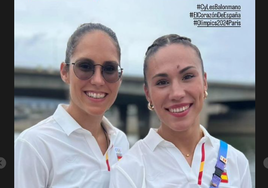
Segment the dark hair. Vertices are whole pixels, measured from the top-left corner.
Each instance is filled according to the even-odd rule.
[[[200,51],[199,50],[195,45],[191,43],[191,39],[186,37],[181,36],[176,34],[170,34],[159,37],[155,40],[152,45],[148,47],[146,52],[145,55],[143,70],[144,78],[144,82],[146,87],[148,86],[147,82],[146,73],[149,58],[154,54],[162,47],[172,44],[176,43],[191,47],[192,48],[197,52],[197,54],[201,61],[202,70],[203,76],[204,74],[204,69],[203,62]]]
[[[121,51],[117,37],[114,31],[113,31],[109,28],[99,23],[84,23],[78,27],[70,37],[68,41],[66,51],[65,62],[68,66],[70,63],[70,58],[72,55],[81,38],[87,33],[98,30],[102,31],[109,35],[113,41],[117,49],[119,60],[120,63],[121,55]]]

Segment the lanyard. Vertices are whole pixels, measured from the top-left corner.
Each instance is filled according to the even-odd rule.
[[[205,149],[204,144],[206,143],[203,143],[201,149],[202,156],[201,159],[200,168],[198,178],[198,184],[201,185],[202,183],[202,179],[204,166],[205,160]]]
[[[220,146],[218,159],[215,168],[215,172],[213,175],[211,185],[210,187],[218,187],[220,182],[221,182],[221,175],[223,174],[225,165],[226,165],[227,160],[226,159],[227,155],[227,151],[228,147],[227,143],[221,140],[220,141]],[[198,184],[201,185],[202,183],[202,179],[204,166],[205,158],[205,151],[204,144],[203,142],[201,150],[202,152],[202,156],[201,160],[199,173],[198,180]],[[226,182],[226,180],[222,180],[225,182]]]
[[[107,150],[106,155],[106,162],[108,171],[110,171],[109,159],[108,152]]]
[[[222,175],[226,175],[225,176],[227,175],[222,173],[224,173],[224,169],[227,162],[227,156],[228,144],[225,142],[221,140],[220,141],[220,145],[218,158],[217,162],[215,166],[215,172],[213,174],[210,188],[214,188],[214,187],[218,188],[219,185],[222,179]],[[224,179],[223,182],[228,182],[228,180]]]

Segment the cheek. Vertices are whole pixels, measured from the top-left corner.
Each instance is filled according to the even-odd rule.
[[[79,92],[80,94],[83,89],[82,88],[86,85],[86,81],[82,81],[73,76],[73,77],[70,78],[70,93],[73,95],[78,95]]]
[[[201,88],[196,88],[196,90],[192,90],[193,95],[197,98],[195,99],[197,99],[202,103],[204,100],[204,90]]]
[[[119,83],[117,84],[113,84],[108,86],[112,96],[115,97],[117,96],[119,90],[120,84]]]
[[[167,96],[167,92],[166,91],[162,89],[162,90],[152,88],[149,92],[150,97],[152,102],[154,106],[158,106],[160,105],[161,107],[161,104],[166,96]]]

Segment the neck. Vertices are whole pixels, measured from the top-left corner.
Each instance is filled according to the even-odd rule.
[[[186,130],[181,132],[168,129],[166,130],[162,125],[158,130],[158,134],[164,139],[173,143],[181,152],[185,157],[188,157],[193,156],[194,151],[196,146],[200,140],[203,136],[203,133],[199,125],[191,129]]]
[[[79,125],[83,128],[91,132],[91,134],[95,137],[96,137],[103,132],[102,128],[101,127],[101,123],[103,116],[103,115],[96,116],[90,115],[84,111],[81,110],[73,107],[72,105],[69,105],[66,110]]]
[[[109,146],[109,137],[105,130],[102,126],[101,123],[103,116],[103,115],[94,116],[89,114],[84,111],[80,109],[75,108],[74,106],[70,105],[66,110],[76,121],[80,126],[87,130],[91,132],[92,136],[95,138],[98,144],[103,155],[104,155],[107,150]]]

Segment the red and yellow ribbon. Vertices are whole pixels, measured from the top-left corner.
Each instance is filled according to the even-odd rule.
[[[204,166],[205,158],[205,153],[204,142],[202,145],[201,151],[202,149],[202,155],[200,167],[198,179],[198,184],[201,185],[202,183],[202,178]]]
[[[106,162],[108,170],[109,172],[110,170],[110,168],[108,156],[108,150],[106,153]]]

